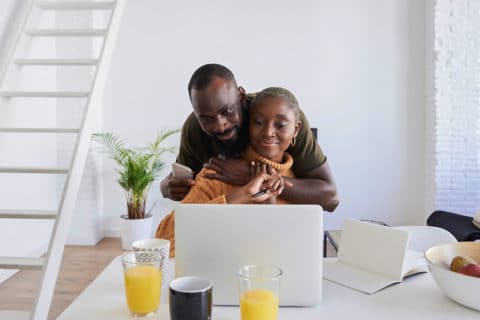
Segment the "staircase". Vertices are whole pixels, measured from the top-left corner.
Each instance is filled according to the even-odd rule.
[[[70,222],[88,153],[92,133],[95,129],[94,115],[99,112],[108,69],[123,10],[125,5],[125,0],[108,1],[28,1],[24,10],[24,14],[14,33],[9,50],[5,57],[3,67],[0,71],[0,101],[5,105],[16,99],[44,99],[46,104],[59,98],[82,99],[86,101],[80,126],[76,127],[0,127],[0,134],[18,134],[34,136],[68,134],[75,136],[74,148],[69,165],[65,167],[57,166],[0,166],[0,173],[9,175],[42,176],[60,175],[64,177],[60,199],[56,210],[32,209],[19,208],[13,209],[0,209],[0,224],[7,219],[52,220],[53,226],[46,254],[41,257],[0,257],[0,269],[39,270],[43,273],[38,287],[35,302],[31,311],[25,312],[0,310],[0,319],[22,319],[43,320],[47,318],[54,290]],[[12,85],[7,84],[6,75],[12,69],[20,72],[31,67],[59,68],[72,67],[95,67],[91,83],[87,89],[73,90],[16,89],[6,88]],[[28,46],[24,43],[32,39],[57,39],[62,38],[83,39],[93,37],[102,38],[98,57],[67,58],[63,57],[35,57],[34,48],[29,54],[32,58],[22,56]],[[36,28],[32,26],[38,12],[55,15],[65,11],[83,13],[92,11],[102,11],[106,15],[110,13],[106,28],[98,29],[80,29]],[[43,83],[38,83],[38,88],[42,87]],[[0,119],[2,110],[0,105]],[[4,46],[0,50],[5,50]]]

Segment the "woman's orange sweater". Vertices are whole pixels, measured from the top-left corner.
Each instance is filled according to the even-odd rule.
[[[226,204],[226,197],[234,188],[238,188],[238,186],[231,185],[218,180],[208,179],[203,176],[207,173],[213,173],[213,170],[206,169],[202,169],[195,179],[195,183],[181,203],[199,203]],[[279,172],[282,176],[289,177],[295,177],[291,169],[293,162],[293,158],[287,153],[284,154],[284,159],[283,163],[274,162],[260,155],[250,147],[248,147],[243,157],[248,161],[254,161],[267,164]],[[171,242],[170,251],[170,257],[174,257],[175,253],[175,236],[174,231],[175,227],[174,210],[162,219],[156,231],[156,237],[166,239]],[[281,198],[277,198],[277,204],[286,204],[289,203]]]

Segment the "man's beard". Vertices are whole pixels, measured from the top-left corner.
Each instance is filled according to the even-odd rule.
[[[248,133],[248,126],[244,126],[240,127],[236,127],[237,131],[236,136],[232,139],[227,141],[223,141],[212,135],[212,147],[214,155],[222,157],[231,158],[237,158],[241,156],[249,140]]]
[[[236,126],[237,132],[236,137],[228,141],[222,141],[217,138],[213,135],[211,140],[212,150],[214,155],[226,158],[240,158],[243,152],[247,146],[249,141],[249,114],[246,109],[246,105],[242,105],[242,111],[243,115],[241,124]]]

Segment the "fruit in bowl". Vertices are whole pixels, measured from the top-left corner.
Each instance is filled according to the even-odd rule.
[[[476,271],[480,269],[480,242],[460,242],[436,246],[429,249],[425,252],[425,257],[431,274],[439,289],[446,295],[453,300],[461,304],[480,311],[480,299],[472,292],[477,292],[480,287],[480,272],[478,277]],[[452,272],[451,268],[457,270]]]
[[[457,256],[453,258],[450,265],[450,270],[457,272],[461,269],[469,264],[476,264],[476,261],[471,258],[467,256]]]
[[[461,273],[467,275],[473,276],[480,277],[480,264],[478,264],[475,260],[468,256],[457,256],[452,259],[452,261],[450,265],[450,270],[452,271]]]
[[[457,271],[459,272],[459,273],[471,276],[480,277],[480,265],[478,264],[468,264]]]

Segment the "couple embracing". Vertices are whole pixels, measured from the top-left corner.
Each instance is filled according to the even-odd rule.
[[[180,200],[184,203],[264,203],[319,204],[327,211],[334,211],[339,202],[335,182],[326,158],[311,131],[308,123],[294,95],[286,89],[277,87],[267,88],[255,94],[247,94],[244,88],[238,85],[232,72],[226,67],[216,64],[207,64],[196,70],[192,76],[188,85],[188,91],[194,112],[187,118],[182,128],[180,149],[176,161],[191,168],[196,175],[195,179],[176,178],[170,173],[161,183],[162,196],[175,200]],[[172,212],[161,221],[155,236],[171,240],[171,255],[174,256],[174,212]]]

